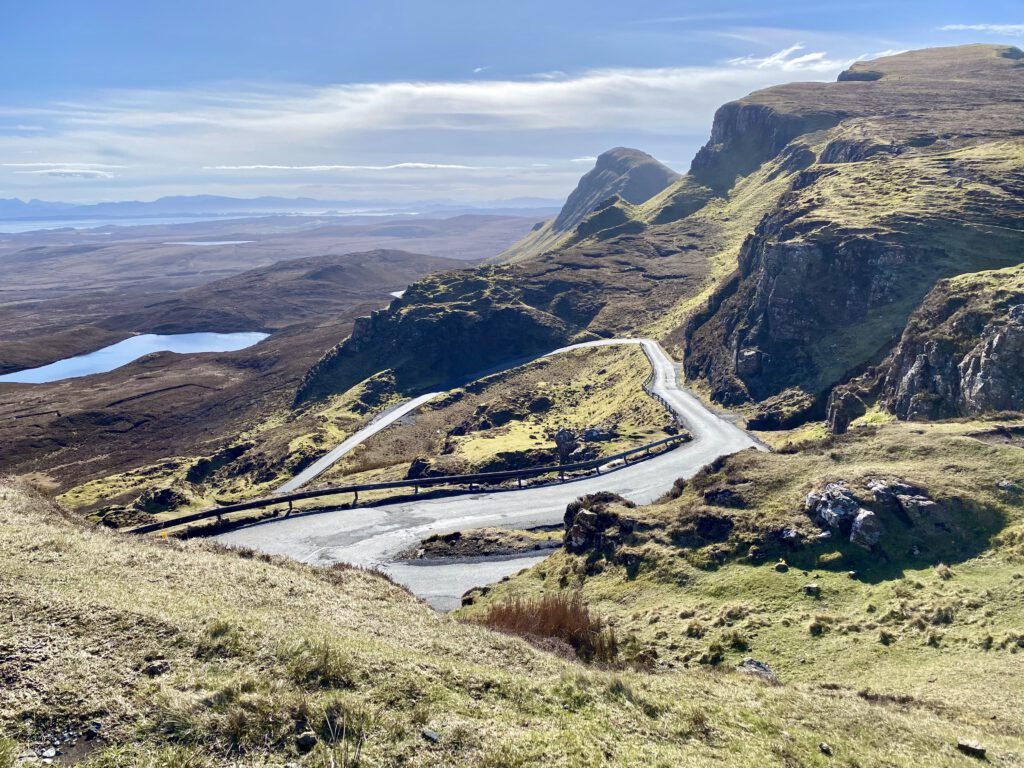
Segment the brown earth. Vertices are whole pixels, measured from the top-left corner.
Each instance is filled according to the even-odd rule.
[[[211,453],[272,411],[290,403],[300,376],[325,350],[348,333],[353,319],[387,303],[390,292],[432,271],[459,266],[454,260],[395,251],[300,259],[256,270],[186,292],[142,297],[108,308],[106,319],[86,313],[77,299],[47,302],[19,314],[10,309],[0,322],[5,339],[20,326],[23,340],[0,343],[0,359],[27,362],[35,352],[43,363],[64,352],[75,353],[141,332],[173,333],[206,330],[263,330],[273,334],[259,345],[236,352],[187,355],[156,353],[108,373],[47,384],[0,384],[0,468],[5,472],[42,473],[55,488],[66,489],[86,479],[143,465],[168,455]],[[60,335],[61,318],[80,310],[81,330],[66,337]],[[56,319],[50,324],[30,325],[50,308]]]

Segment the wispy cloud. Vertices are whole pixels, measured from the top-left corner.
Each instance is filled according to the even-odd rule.
[[[108,171],[104,171],[86,168],[43,168],[41,169],[13,171],[17,175],[44,176],[59,178],[107,179],[112,179],[116,176]]]
[[[991,24],[981,23],[975,24],[949,24],[939,27],[940,31],[964,31],[979,32],[992,35],[1018,37],[1024,37],[1024,24],[998,23]]]
[[[49,161],[49,162],[36,161],[34,162],[8,162],[0,163],[1,167],[30,168],[41,168],[65,166],[76,166],[82,168],[98,168],[117,169],[124,168],[127,166],[115,164],[83,162]]]
[[[831,79],[850,63],[795,44],[768,56],[748,56],[709,66],[598,69],[572,74],[557,72],[499,80],[470,77],[461,81],[353,83],[324,86],[240,86],[98,93],[78,101],[1,108],[0,117],[44,127],[42,132],[0,135],[0,174],[5,189],[21,196],[60,196],[57,184],[43,185],[48,177],[108,179],[119,194],[174,194],[201,190],[229,194],[332,194],[346,184],[363,196],[494,197],[565,193],[596,153],[619,144],[677,156],[695,151],[709,131],[713,113],[722,103],[758,89],[793,79]],[[45,158],[77,158],[73,161],[43,162]]]
[[[811,52],[797,56],[796,54],[804,49],[804,44],[795,44],[788,48],[763,57],[748,56],[735,58],[729,62],[735,66],[748,67],[763,70],[779,70],[787,72],[798,71],[815,71],[830,70],[843,66],[844,62],[829,59],[826,52]]]
[[[596,156],[583,156],[581,157],[572,158],[569,162],[577,164],[592,164],[597,160]]]
[[[361,171],[427,170],[459,170],[470,171],[515,170],[514,166],[502,168],[456,164],[417,162],[402,162],[388,165],[346,165],[342,164],[310,165],[286,165],[264,164],[236,165],[222,165],[204,166],[203,170],[248,171],[310,171],[315,172],[348,171],[356,172]]]

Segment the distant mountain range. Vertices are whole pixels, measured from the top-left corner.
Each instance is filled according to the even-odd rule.
[[[182,216],[242,216],[246,215],[352,213],[460,212],[470,210],[503,211],[549,209],[559,209],[561,201],[542,198],[522,198],[478,202],[471,205],[456,201],[414,201],[392,202],[360,200],[325,200],[277,197],[239,198],[209,195],[163,197],[153,201],[130,201],[81,204],[35,200],[0,199],[0,220],[8,221],[46,219],[146,218]]]

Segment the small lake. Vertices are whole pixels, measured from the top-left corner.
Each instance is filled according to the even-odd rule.
[[[47,383],[111,371],[151,353],[167,351],[183,354],[207,352],[228,352],[247,348],[266,338],[269,334],[257,332],[225,333],[203,333],[165,335],[147,334],[135,336],[87,354],[57,361],[41,367],[0,375],[0,382],[23,383]]]

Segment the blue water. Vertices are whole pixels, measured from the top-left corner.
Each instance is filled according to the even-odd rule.
[[[0,376],[0,382],[27,383],[47,383],[111,371],[153,352],[169,351],[183,354],[203,352],[225,352],[239,350],[253,345],[266,338],[268,334],[257,332],[235,333],[196,333],[169,335],[146,334],[132,337],[90,353],[62,360],[37,368],[23,370]]]

